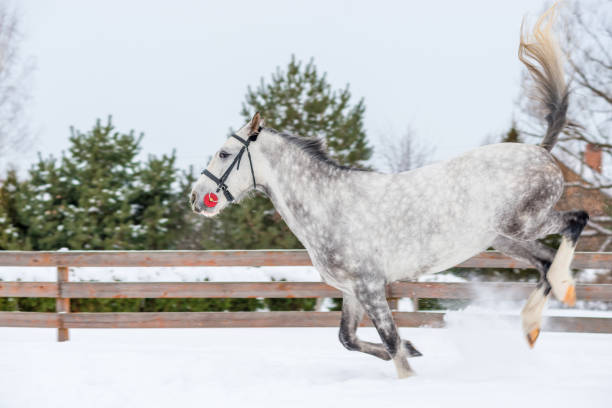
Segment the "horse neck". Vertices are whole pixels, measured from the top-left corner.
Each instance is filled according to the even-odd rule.
[[[343,168],[316,157],[282,136],[269,131],[262,135],[262,144],[260,149],[264,164],[261,171],[263,178],[262,183],[267,194],[278,211],[290,228],[303,243],[307,246],[308,236],[307,232],[316,225],[318,229],[326,225],[333,225],[336,217],[343,211],[342,207],[351,202],[355,189],[360,183],[359,179],[365,172]]]

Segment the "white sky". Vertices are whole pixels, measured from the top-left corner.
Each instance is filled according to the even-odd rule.
[[[445,159],[480,144],[485,136],[506,131],[511,122],[522,68],[516,58],[520,21],[527,12],[533,17],[543,11],[543,0],[488,1],[484,0],[446,1],[176,1],[72,1],[26,0],[18,2],[25,39],[22,52],[35,58],[30,116],[38,141],[28,157],[13,159],[26,168],[36,157],[35,151],[57,155],[68,146],[69,126],[88,131],[97,119],[112,114],[118,130],[144,132],[143,153],[164,153],[176,148],[180,168],[193,164],[199,169],[223,142],[228,128],[241,126],[239,112],[248,85],[256,86],[262,76],[268,78],[278,65],[285,66],[293,53],[302,61],[314,57],[319,70],[326,71],[335,89],[350,83],[354,98],[364,97],[367,109],[365,124],[371,142],[376,146],[382,133],[401,134],[409,124],[424,141],[437,147],[435,159]]]

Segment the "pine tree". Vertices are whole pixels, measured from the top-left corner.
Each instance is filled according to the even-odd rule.
[[[143,162],[138,157],[142,135],[115,131],[110,119],[104,125],[99,120],[91,131],[84,133],[72,129],[69,149],[60,159],[39,157],[38,162],[31,168],[29,180],[19,182],[14,172],[9,172],[0,188],[0,249],[56,250],[61,248],[102,250],[109,249],[173,249],[186,245],[191,249],[200,225],[188,205],[188,194],[195,180],[193,172],[179,174],[175,167],[175,155],[151,156]],[[262,306],[262,300],[255,299],[72,299],[71,308],[74,312],[199,311],[254,310]],[[0,310],[43,311],[55,311],[55,300],[46,298],[0,298]]]
[[[327,79],[327,75],[318,72],[312,59],[305,66],[293,56],[286,70],[277,69],[268,84],[262,79],[257,89],[248,88],[246,100],[243,104],[241,114],[244,120],[248,121],[255,112],[260,112],[265,121],[266,126],[301,136],[325,138],[331,158],[344,165],[363,167],[372,154],[372,150],[368,145],[363,123],[363,116],[365,112],[365,106],[363,98],[351,107],[351,95],[348,84],[344,89],[333,90]]]
[[[511,127],[506,134],[502,136],[501,142],[518,143],[522,143],[523,141],[521,137],[519,132],[516,127],[516,123],[513,122],[512,126]]]
[[[164,154],[160,159],[150,155],[144,166],[139,169],[138,176],[143,188],[134,189],[131,199],[131,207],[137,209],[132,218],[132,223],[141,226],[144,233],[143,239],[139,246],[144,249],[163,249],[176,248],[177,237],[182,234],[185,226],[183,213],[191,211],[188,205],[188,195],[176,191],[174,185],[179,175],[175,167],[175,153],[169,156]]]
[[[24,237],[34,250],[56,250],[60,248],[101,250],[108,249],[172,249],[184,222],[183,214],[187,206],[181,207],[179,198],[173,186],[178,176],[175,166],[175,153],[157,158],[152,156],[143,164],[138,158],[142,135],[116,132],[110,118],[105,125],[98,121],[90,132],[84,133],[72,129],[69,152],[63,153],[61,160],[41,157],[30,171],[30,179],[15,199],[20,210],[16,218],[23,227]]]
[[[365,107],[363,98],[352,105],[349,86],[334,91],[325,74],[320,74],[312,60],[305,65],[293,57],[284,71],[278,68],[268,81],[262,79],[257,89],[248,88],[246,99],[243,104],[241,114],[245,121],[249,120],[254,112],[259,112],[265,121],[266,126],[301,136],[322,138],[326,140],[330,156],[341,164],[364,168],[372,153],[363,126]],[[258,196],[245,200],[238,206],[230,206],[217,219],[205,220],[203,246],[208,249],[216,248],[223,249],[235,248],[246,249],[285,248],[301,248],[301,245],[266,198]]]
[[[23,183],[18,181],[16,172],[13,170],[9,170],[5,180],[0,186],[0,250],[20,250],[29,249],[24,238],[24,227],[19,222],[18,214],[19,210],[16,197],[20,194],[20,191],[23,187]]]

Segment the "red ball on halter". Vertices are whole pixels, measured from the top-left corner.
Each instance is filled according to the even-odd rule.
[[[209,193],[204,196],[204,205],[207,207],[211,208],[216,206],[218,202],[218,198],[216,194],[214,193]]]

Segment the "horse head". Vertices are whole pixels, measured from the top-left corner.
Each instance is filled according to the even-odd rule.
[[[251,191],[257,187],[253,159],[250,148],[257,139],[262,128],[263,122],[260,116],[257,112],[251,120],[239,130],[231,135],[211,160],[193,187],[190,198],[191,205],[194,212],[210,217],[217,215],[230,203],[239,201]]]

